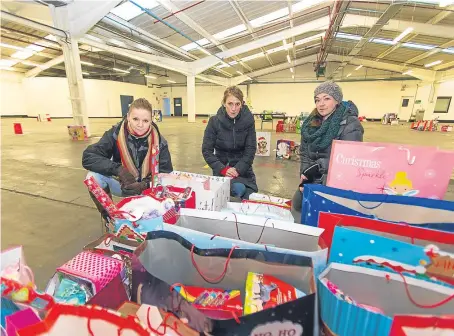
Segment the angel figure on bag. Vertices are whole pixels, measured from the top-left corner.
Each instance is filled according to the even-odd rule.
[[[417,195],[420,191],[413,189],[413,185],[411,180],[407,176],[407,172],[397,172],[394,179],[390,182],[388,186],[384,188],[384,192],[389,195],[413,196]]]

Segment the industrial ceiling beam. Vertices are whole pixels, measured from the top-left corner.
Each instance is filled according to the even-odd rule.
[[[238,3],[237,0],[229,0],[230,3],[233,9],[236,13],[237,15],[246,27],[248,31],[251,35],[254,40],[256,40],[257,36],[254,31],[250,23],[245,14]],[[274,65],[273,62],[267,53],[265,49],[265,48],[262,47],[261,49],[270,65]],[[249,71],[250,71],[254,70],[246,64],[240,63],[244,66],[247,67]]]
[[[54,27],[40,23],[36,21],[25,18],[2,10],[1,15],[2,20],[6,20],[23,26],[41,31],[63,38],[68,37],[68,33],[62,30],[54,28]]]
[[[362,37],[345,58],[343,62],[329,75],[332,77],[340,71],[355,57],[360,53],[363,48],[369,41],[373,37],[387,24],[389,20],[393,18],[401,9],[403,7],[403,3],[398,4],[391,4],[375,23]]]
[[[64,57],[65,56],[61,55],[45,63],[40,64],[40,65],[26,72],[25,75],[26,78],[31,78],[35,77],[40,73],[55,66],[64,62]]]
[[[434,70],[438,71],[451,68],[452,67],[454,67],[454,61],[450,61],[452,62],[443,63],[439,65],[434,67]]]

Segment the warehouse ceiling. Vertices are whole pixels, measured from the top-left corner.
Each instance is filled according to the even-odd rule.
[[[197,81],[202,82],[207,78],[230,79],[240,78],[250,82],[299,82],[330,78],[338,80],[424,79],[434,72],[441,73],[454,69],[454,1],[445,0],[399,1],[338,1],[316,0],[290,1],[199,1],[133,0],[120,3],[90,29],[79,43],[84,78],[116,80],[140,84],[175,85],[187,83],[185,75],[135,57],[131,53],[157,56],[191,63],[214,57],[220,58],[201,73]],[[62,55],[60,44],[53,35],[1,17],[1,69],[30,74],[31,70],[38,68],[38,76],[65,76],[64,63],[60,62],[48,68],[44,64]],[[52,25],[50,6],[64,6],[70,1],[1,1],[2,12]],[[289,37],[278,40],[273,37],[290,32]],[[218,56],[235,49],[240,50],[227,57]]]

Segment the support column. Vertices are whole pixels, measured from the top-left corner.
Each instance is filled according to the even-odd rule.
[[[78,42],[72,38],[70,44],[62,43],[62,47],[64,59],[67,80],[68,82],[74,122],[77,125],[86,126],[87,135],[90,136],[89,118],[88,119],[84,85],[78,45]]]
[[[195,94],[195,76],[188,76],[187,79],[187,97],[188,117],[188,122],[195,122],[196,109]]]
[[[91,135],[87,110],[82,72],[78,42],[70,33],[68,38],[62,38],[58,40],[62,48],[66,73],[69,89],[71,103],[74,123],[77,125],[86,127],[87,136]],[[49,4],[55,28],[56,27],[68,31],[70,24],[67,5],[57,8]]]

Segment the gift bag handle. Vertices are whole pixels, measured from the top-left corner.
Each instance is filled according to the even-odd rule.
[[[195,245],[192,245],[191,250],[191,257],[192,263],[199,274],[204,280],[210,283],[215,284],[219,283],[225,276],[227,272],[228,265],[229,263],[234,250],[240,246],[233,246],[230,251],[227,257],[227,259],[225,263],[224,268],[222,272],[218,277],[214,278],[209,278],[203,274],[199,267],[198,266],[194,258],[194,251]]]
[[[376,205],[375,206],[371,206],[369,207],[361,203],[363,201],[360,201],[357,197],[356,199],[357,203],[364,208],[370,210],[376,209],[381,206],[381,205],[385,203],[386,200],[388,195],[386,195],[384,200],[380,202]]]
[[[240,236],[239,233],[239,229],[237,217],[235,213],[231,213],[234,215],[235,219],[235,223],[237,236],[239,240],[243,241]],[[254,244],[258,244],[260,241],[264,232],[265,227],[267,222],[270,218],[266,218],[266,219],[263,225],[260,235],[258,239]],[[274,229],[274,223],[271,223],[273,227]],[[227,219],[227,217],[223,219]]]
[[[407,282],[406,277],[400,272],[395,271],[394,269],[388,266],[384,265],[384,266],[389,268],[396,272],[396,273],[402,277],[405,289],[407,296],[412,303],[413,304],[419,308],[428,309],[438,308],[438,307],[442,306],[450,301],[454,299],[454,294],[453,294],[438,302],[431,304],[427,305],[419,303],[414,299],[409,290],[409,286]],[[390,278],[389,274],[388,273],[385,277],[389,282]]]
[[[161,324],[158,328],[158,330],[160,326],[163,326],[163,332],[161,332],[156,329],[152,327],[150,320],[150,313],[151,307],[147,307],[147,325],[150,330],[157,335],[162,336],[168,335],[167,334],[167,327],[171,328],[178,336],[184,336],[178,332],[178,326],[175,321],[174,324],[173,328],[169,326],[168,327],[167,320],[171,315],[170,311],[169,313],[168,311],[161,323]]]

